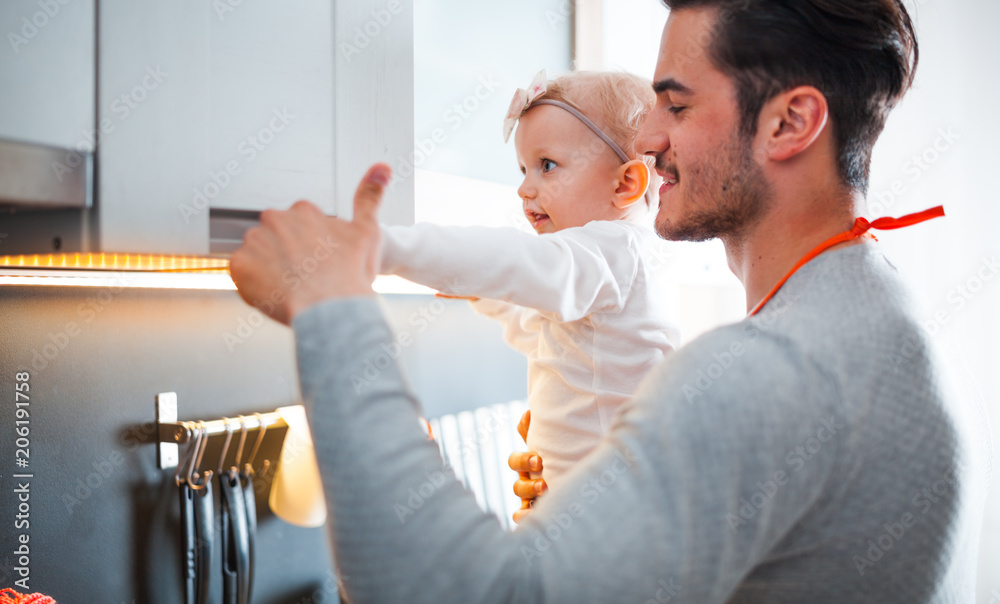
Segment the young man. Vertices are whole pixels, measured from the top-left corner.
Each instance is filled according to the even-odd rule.
[[[682,239],[723,238],[732,269],[747,289],[748,320],[710,332],[679,351],[651,373],[602,445],[544,497],[515,533],[505,533],[455,481],[442,475],[436,449],[418,427],[417,407],[389,355],[393,340],[369,286],[379,266],[376,212],[389,169],[378,164],[365,177],[357,193],[353,222],[323,218],[316,207],[302,201],[287,212],[268,212],[232,260],[232,273],[242,296],[295,328],[303,398],[310,410],[331,518],[334,552],[351,602],[949,602],[972,601],[979,528],[985,498],[984,435],[972,400],[961,392],[949,366],[923,330],[909,294],[856,215],[867,185],[870,152],[888,112],[911,83],[917,50],[910,20],[900,0],[701,0],[668,0],[671,10],[654,79],[659,100],[641,141],[665,178],[657,224],[663,237]],[[358,395],[350,379],[377,356],[385,367],[380,379]]]

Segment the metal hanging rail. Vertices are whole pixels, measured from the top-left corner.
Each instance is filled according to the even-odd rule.
[[[199,426],[199,421],[184,421],[180,422],[159,423],[159,443],[169,443],[184,444],[190,442]],[[276,412],[270,412],[244,416],[242,422],[248,430],[254,430],[263,427],[269,428],[276,427],[287,427],[286,421]],[[204,422],[205,435],[210,436],[218,434],[223,434],[235,428],[239,431],[242,421],[234,417],[227,420],[221,419]]]
[[[278,428],[287,428],[288,424],[279,412],[255,413],[246,416],[206,421],[177,421],[177,398],[174,392],[156,394],[157,435],[158,449],[158,468],[165,469],[177,467],[179,459],[178,445],[189,443],[198,432],[203,432],[206,437],[241,430],[245,426],[246,430],[254,430]]]

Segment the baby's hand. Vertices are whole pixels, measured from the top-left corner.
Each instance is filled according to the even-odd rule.
[[[522,508],[513,514],[513,519],[517,524],[530,512],[535,498],[536,498],[547,490],[547,485],[544,479],[532,479],[530,473],[541,471],[543,467],[542,459],[537,453],[530,451],[514,453],[509,457],[508,463],[511,469],[519,473],[519,479],[513,484],[513,489],[516,495],[522,499]],[[530,409],[522,417],[516,429],[526,443],[527,434],[530,423]]]
[[[527,444],[527,435],[530,423],[530,409],[525,412],[520,420],[518,425],[517,430],[523,441]]]
[[[508,463],[511,469],[519,473],[519,477],[513,486],[513,491],[522,501],[522,508],[513,514],[513,520],[518,524],[530,511],[534,500],[548,489],[544,478],[532,479],[530,473],[541,471],[543,467],[541,456],[534,452],[529,451],[513,453],[509,458]]]

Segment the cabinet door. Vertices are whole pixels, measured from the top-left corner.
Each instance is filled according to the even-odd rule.
[[[0,30],[4,35],[0,75],[0,138],[89,152],[94,151],[95,107],[95,0],[75,0],[71,2],[52,0],[3,0],[0,4]]]
[[[310,199],[329,214],[349,216],[356,184],[370,164],[379,161],[401,164],[413,151],[412,3],[404,0],[289,0],[281,2],[231,2],[215,2],[210,20],[210,128],[209,137],[210,173],[200,192],[214,210],[261,210],[271,207],[286,207],[299,199]],[[396,183],[387,199],[383,217],[391,222],[412,222],[412,179]]]
[[[0,3],[0,29],[5,47],[0,52],[0,197],[6,203],[16,203],[27,209],[85,208],[91,205],[92,153],[100,138],[95,126],[95,81],[94,58],[95,32],[95,0],[61,3],[55,0],[8,0]],[[7,253],[28,241],[39,240],[52,241],[51,232],[45,225],[26,225],[5,234],[2,251]],[[71,241],[72,236],[57,239]]]
[[[337,215],[351,217],[354,192],[359,180],[371,164],[381,161],[391,164],[395,174],[382,205],[380,221],[390,224],[412,224],[414,219],[414,121],[413,0],[335,0],[334,28],[335,162],[334,182]]]
[[[97,150],[96,218],[100,251],[163,254],[206,254],[209,250],[208,207],[190,211],[191,192],[210,175],[207,140],[210,126],[208,76],[209,4],[201,0],[98,0],[97,111],[98,125],[108,129]]]
[[[309,199],[331,214],[336,210],[333,201],[333,6],[328,0],[288,0],[280,2],[215,2],[209,18],[209,159],[211,172],[198,189],[214,209],[253,210],[288,206],[300,199]]]

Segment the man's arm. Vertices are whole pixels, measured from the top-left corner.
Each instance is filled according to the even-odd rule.
[[[573,321],[604,308],[620,306],[626,299],[637,268],[636,245],[625,228],[610,222],[594,222],[584,226],[538,237],[512,228],[453,227],[424,223],[409,227],[383,227],[381,272],[398,275],[450,295],[471,296],[501,300],[555,315],[562,321]]]
[[[379,360],[392,336],[374,300],[360,298],[319,304],[294,319],[302,393],[310,413],[331,519],[335,554],[348,595],[354,602],[571,602],[648,601],[673,589],[671,602],[722,602],[820,496],[839,444],[831,441],[800,468],[788,464],[787,454],[812,437],[829,414],[823,404],[800,400],[804,391],[823,401],[830,392],[824,382],[802,383],[818,372],[768,339],[744,342],[746,353],[690,402],[685,394],[705,360],[714,362],[711,352],[730,349],[734,329],[698,341],[672,356],[647,380],[600,447],[570,472],[560,489],[548,493],[515,533],[506,533],[442,467],[435,448],[418,428],[416,404],[392,359]],[[366,359],[386,368],[372,381],[365,376]],[[747,510],[744,502],[757,501],[759,491],[767,498],[763,507]]]

